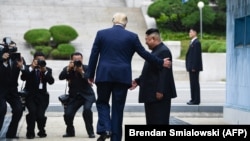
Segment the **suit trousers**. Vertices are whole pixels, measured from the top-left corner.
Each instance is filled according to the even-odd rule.
[[[199,104],[200,102],[200,90],[199,75],[199,71],[193,72],[190,71],[189,74],[190,79],[191,95],[191,102],[196,103],[194,104]]]
[[[7,131],[6,136],[9,137],[14,137],[16,136],[19,122],[23,114],[23,110],[22,105],[20,98],[17,93],[17,88],[11,88],[10,92],[6,94],[6,100],[9,104],[12,110],[12,118]]]
[[[145,103],[144,104],[145,109],[146,121],[147,125],[169,125],[169,121],[171,105],[171,100],[170,98],[158,101],[151,102]]]
[[[111,141],[121,141],[122,139],[122,134],[123,114],[124,108],[126,100],[127,93],[129,86],[126,84],[111,82],[98,82],[100,83],[96,83],[97,87],[97,100],[96,104],[98,113],[97,132],[97,134],[102,134],[106,132],[110,132],[111,130]],[[110,115],[110,104],[109,104],[111,93],[112,95],[112,100],[111,98],[112,106],[112,112]]]
[[[4,121],[5,116],[7,111],[7,106],[6,101],[4,97],[4,95],[3,97],[1,93],[0,98],[0,131],[1,131]]]
[[[35,129],[35,122],[37,122],[37,126],[40,132],[45,133],[45,126],[47,118],[45,115],[45,113],[49,103],[49,94],[45,93],[29,93],[32,94],[27,97],[26,98],[26,106],[28,110],[28,114],[26,115],[27,131],[27,135],[35,135],[34,131]]]
[[[75,131],[73,123],[75,115],[78,110],[81,106],[83,106],[83,110],[82,115],[88,135],[94,134],[93,123],[93,113],[91,109],[92,107],[93,102],[91,102],[85,99],[80,95],[75,95],[74,97],[70,97],[70,99],[67,105],[64,110],[64,120],[66,125],[67,125],[66,129],[66,133],[70,135],[75,135]]]

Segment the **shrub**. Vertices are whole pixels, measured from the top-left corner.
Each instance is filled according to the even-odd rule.
[[[221,53],[225,53],[226,51],[226,43],[224,42],[220,42],[220,46],[219,47],[216,51],[216,52]]]
[[[61,44],[56,48],[58,49],[54,49],[51,53],[51,56],[55,59],[69,59],[71,54],[75,52],[75,47],[69,44]]]
[[[227,45],[223,42],[221,41],[217,41],[212,44],[211,45],[208,50],[208,52],[212,53],[215,52],[219,52],[216,50],[218,50],[222,51],[224,47],[225,48],[226,48],[225,45]],[[222,49],[219,49],[220,48]]]
[[[49,30],[51,33],[53,42],[57,44],[65,43],[69,43],[70,41],[75,40],[78,36],[78,34],[75,29],[70,26],[66,25],[54,25],[56,26],[52,26]]]
[[[46,58],[48,58],[50,54],[50,52],[51,52],[53,48],[50,46],[35,46],[35,51],[39,51],[44,53]]]
[[[201,42],[202,52],[208,52],[208,48],[209,48],[211,44],[210,43],[208,40],[202,40]]]
[[[218,42],[217,40],[202,40],[201,43],[202,48],[202,52],[208,52],[209,49],[211,45]]]
[[[50,41],[51,37],[51,34],[49,30],[47,29],[30,29],[32,30],[28,30],[24,35],[24,38],[26,42],[34,46],[35,45],[48,45]]]

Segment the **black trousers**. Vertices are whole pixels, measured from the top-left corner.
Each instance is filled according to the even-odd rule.
[[[11,87],[13,88],[6,88],[2,89],[1,87],[0,96],[0,128],[2,128],[2,127],[7,110],[7,103],[5,102],[8,102],[11,108],[12,116],[6,135],[8,137],[15,137],[17,132],[19,122],[22,116],[23,112],[22,104],[20,98],[17,93],[17,88],[15,87]]]
[[[35,124],[37,121],[37,126],[39,130],[39,132],[45,133],[45,127],[47,118],[45,115],[45,113],[47,109],[49,102],[49,94],[47,93],[38,93],[34,94],[29,94],[29,95],[26,99],[26,106],[28,110],[28,114],[26,116],[27,130],[27,134],[25,135],[35,135],[34,130],[35,132]]]
[[[169,97],[169,99],[153,102],[148,103],[144,103],[145,110],[146,120],[147,125],[169,125],[170,110],[171,106],[171,100]]]
[[[76,97],[70,98],[70,99],[67,105],[64,110],[64,120],[67,127],[66,128],[66,133],[70,135],[75,135],[75,131],[73,123],[75,115],[78,110],[81,106],[83,106],[83,110],[82,115],[88,135],[94,134],[93,123],[93,117],[92,106],[93,102],[89,101],[81,96],[79,95],[74,96]]]
[[[1,131],[4,121],[5,116],[7,111],[7,106],[5,97],[1,94],[1,91],[0,93],[0,131]]]
[[[199,75],[199,71],[195,71],[197,72],[189,72],[190,81],[191,93],[191,102],[198,104],[200,103],[200,90]]]

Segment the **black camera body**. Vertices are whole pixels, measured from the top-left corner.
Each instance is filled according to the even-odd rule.
[[[20,98],[22,104],[22,108],[24,112],[25,111],[26,101],[26,97],[28,96],[28,92],[27,91],[23,89],[24,90],[18,91],[18,94]]]
[[[78,60],[76,61],[74,61],[74,66],[77,67],[81,67],[82,66],[82,62]]]
[[[16,43],[12,41],[11,41],[10,37],[5,37],[3,40],[4,44],[0,44],[0,51],[3,53],[9,53],[10,55],[10,57],[9,58],[14,61],[19,61],[21,60],[21,56],[20,53],[16,53],[17,51]],[[14,45],[16,46],[13,46]]]
[[[46,65],[46,61],[44,60],[37,60],[37,62],[38,66],[43,67],[47,66]]]

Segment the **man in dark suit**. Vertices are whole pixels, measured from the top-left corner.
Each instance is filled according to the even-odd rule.
[[[191,28],[189,32],[189,37],[191,38],[191,42],[188,50],[186,54],[186,70],[188,71],[190,80],[191,94],[191,100],[186,103],[189,105],[199,105],[200,103],[200,91],[199,76],[199,72],[203,70],[202,59],[202,55],[201,44],[197,37],[197,32],[199,31],[195,28]]]
[[[131,85],[132,80],[131,61],[134,54],[136,52],[142,57],[148,61],[155,64],[159,67],[163,67],[163,63],[166,67],[170,67],[171,63],[168,59],[160,59],[146,51],[139,41],[138,35],[132,32],[125,30],[127,22],[127,16],[123,13],[115,13],[112,20],[113,24],[113,27],[105,29],[98,31],[95,39],[93,45],[90,57],[89,64],[89,68],[87,74],[90,83],[94,83],[94,77],[96,73],[95,83],[97,87],[97,93],[98,97],[96,103],[98,114],[97,132],[100,136],[97,141],[103,141],[107,138],[111,137],[111,141],[122,141],[122,133],[123,113],[128,89]],[[112,110],[110,110],[110,106],[109,101],[112,93]],[[112,112],[110,117],[110,111]]]
[[[36,134],[40,137],[46,137],[47,135],[45,129],[47,118],[45,115],[46,110],[49,104],[49,93],[47,90],[47,83],[51,85],[54,83],[54,79],[52,75],[52,69],[46,66],[45,55],[41,52],[36,52],[33,56],[33,60],[31,64],[26,66],[24,71],[21,76],[21,80],[26,81],[24,89],[27,93],[27,95],[25,98],[25,104],[28,110],[28,114],[26,116],[27,130],[26,137],[29,139],[33,139],[35,136],[35,124],[37,121],[37,126],[39,130],[40,131]]]
[[[1,47],[0,54],[0,107],[0,130],[1,130],[7,110],[7,103],[5,102],[8,102],[12,110],[12,117],[6,134],[6,138],[15,139],[13,138],[18,138],[16,135],[18,127],[18,124],[22,116],[23,112],[22,104],[20,98],[18,94],[18,79],[20,72],[24,70],[25,66],[25,62],[23,58],[19,56],[18,55],[17,50],[16,43],[12,41],[11,40],[11,39],[7,37],[3,39],[3,43]]]
[[[140,86],[139,93],[139,103],[144,103],[145,112],[146,118],[146,125],[169,125],[169,121],[171,105],[171,99],[177,97],[175,85],[172,68],[167,68],[159,69],[157,65],[150,63],[146,61],[144,64],[142,72],[140,76],[134,80],[133,79],[131,90],[135,88],[139,85]],[[146,31],[146,43],[151,51],[152,50],[151,54],[152,54],[162,59],[168,57],[171,61],[172,59],[171,51],[161,41],[159,30],[153,28]]]
[[[69,96],[70,98],[64,110],[64,119],[65,123],[67,126],[66,130],[66,134],[63,135],[63,137],[74,137],[75,135],[75,131],[73,123],[74,117],[78,109],[82,106],[83,106],[83,110],[82,114],[85,124],[86,129],[89,136],[89,138],[95,138],[95,136],[93,126],[93,119],[92,106],[96,99],[94,92],[91,85],[88,82],[87,78],[85,77],[85,73],[87,70],[88,66],[83,64],[82,61],[83,61],[83,57],[81,53],[77,52],[71,55],[71,59],[69,65],[65,67],[64,67],[59,76],[60,81],[61,80],[65,80],[65,78],[68,82],[69,90]]]

